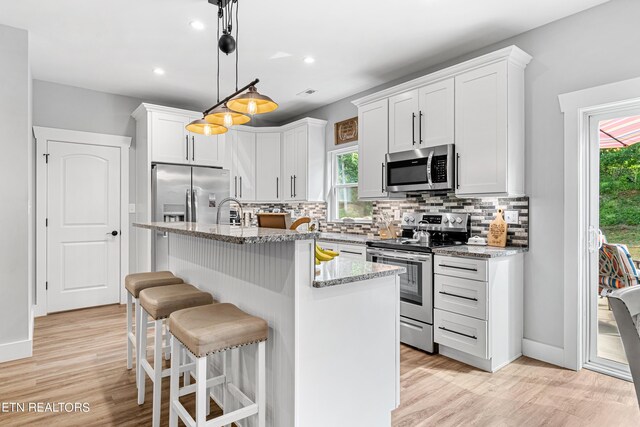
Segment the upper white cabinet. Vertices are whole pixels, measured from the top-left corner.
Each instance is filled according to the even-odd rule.
[[[359,155],[358,165],[359,169],[358,194],[360,198],[380,198],[388,196],[385,186],[385,157],[388,151],[388,118],[389,111],[387,98],[360,107],[358,115],[359,137],[358,151]]]
[[[256,199],[261,201],[280,200],[282,193],[281,170],[281,133],[277,132],[261,132],[256,135]]]
[[[191,163],[195,165],[212,166],[224,167],[225,151],[225,135],[213,135],[209,136],[193,133],[189,133],[191,142],[191,150],[190,154],[191,158]]]
[[[419,148],[430,147],[434,146],[454,143],[454,137],[455,133],[454,124],[454,79],[450,78],[421,88],[418,91],[419,96],[418,127],[418,138]]]
[[[359,193],[360,198],[383,198],[388,196],[384,187],[384,156],[391,153],[446,144],[455,144],[456,194],[462,197],[473,196],[518,196],[524,194],[524,69],[532,58],[516,46],[511,46],[353,101],[359,112],[359,162],[360,166]]]
[[[230,148],[231,162],[230,167],[231,173],[230,188],[230,194],[234,197],[242,201],[256,201],[256,133],[237,130],[232,130],[228,132],[230,139]]]
[[[390,97],[388,101],[389,115],[389,152],[391,153],[404,151],[419,147],[418,133],[419,99],[419,93],[417,89]]]
[[[283,200],[288,201],[324,201],[325,128],[326,122],[321,120],[311,119],[302,119],[304,120],[283,127],[283,168],[282,184]]]
[[[150,112],[151,121],[149,137],[151,144],[151,160],[154,162],[179,163],[188,163],[191,158],[188,156],[190,143],[189,138],[189,132],[184,128],[189,122],[189,117],[181,115],[158,112]]]

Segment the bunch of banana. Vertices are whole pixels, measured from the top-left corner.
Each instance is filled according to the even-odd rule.
[[[339,255],[339,253],[334,251],[321,248],[316,242],[315,249],[315,264],[318,265],[322,262],[330,261],[335,257]]]

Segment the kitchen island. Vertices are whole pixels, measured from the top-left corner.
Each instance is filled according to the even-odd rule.
[[[233,303],[250,314],[262,317],[268,322],[270,331],[267,346],[267,425],[276,427],[299,426],[390,426],[391,412],[399,403],[399,274],[404,272],[403,268],[360,261],[336,259],[314,267],[314,244],[318,233],[249,227],[187,223],[143,223],[134,226],[169,234],[169,266],[173,273],[201,289],[210,292],[218,301]],[[231,374],[232,380],[252,398],[255,348],[245,347],[234,353]],[[221,362],[215,358],[210,365],[212,370],[219,371]],[[220,390],[214,390],[216,401],[220,402]]]

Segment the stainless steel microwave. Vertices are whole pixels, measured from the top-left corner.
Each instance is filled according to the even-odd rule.
[[[444,145],[386,154],[386,174],[387,192],[423,192],[435,190],[448,190],[453,189],[455,184],[454,165],[454,144]]]

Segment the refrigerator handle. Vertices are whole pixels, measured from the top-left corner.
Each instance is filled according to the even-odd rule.
[[[191,193],[190,189],[187,189],[186,192],[185,221],[187,222],[191,222]]]
[[[193,189],[192,192],[192,205],[191,222],[197,222],[197,210],[198,206],[197,189]]]

